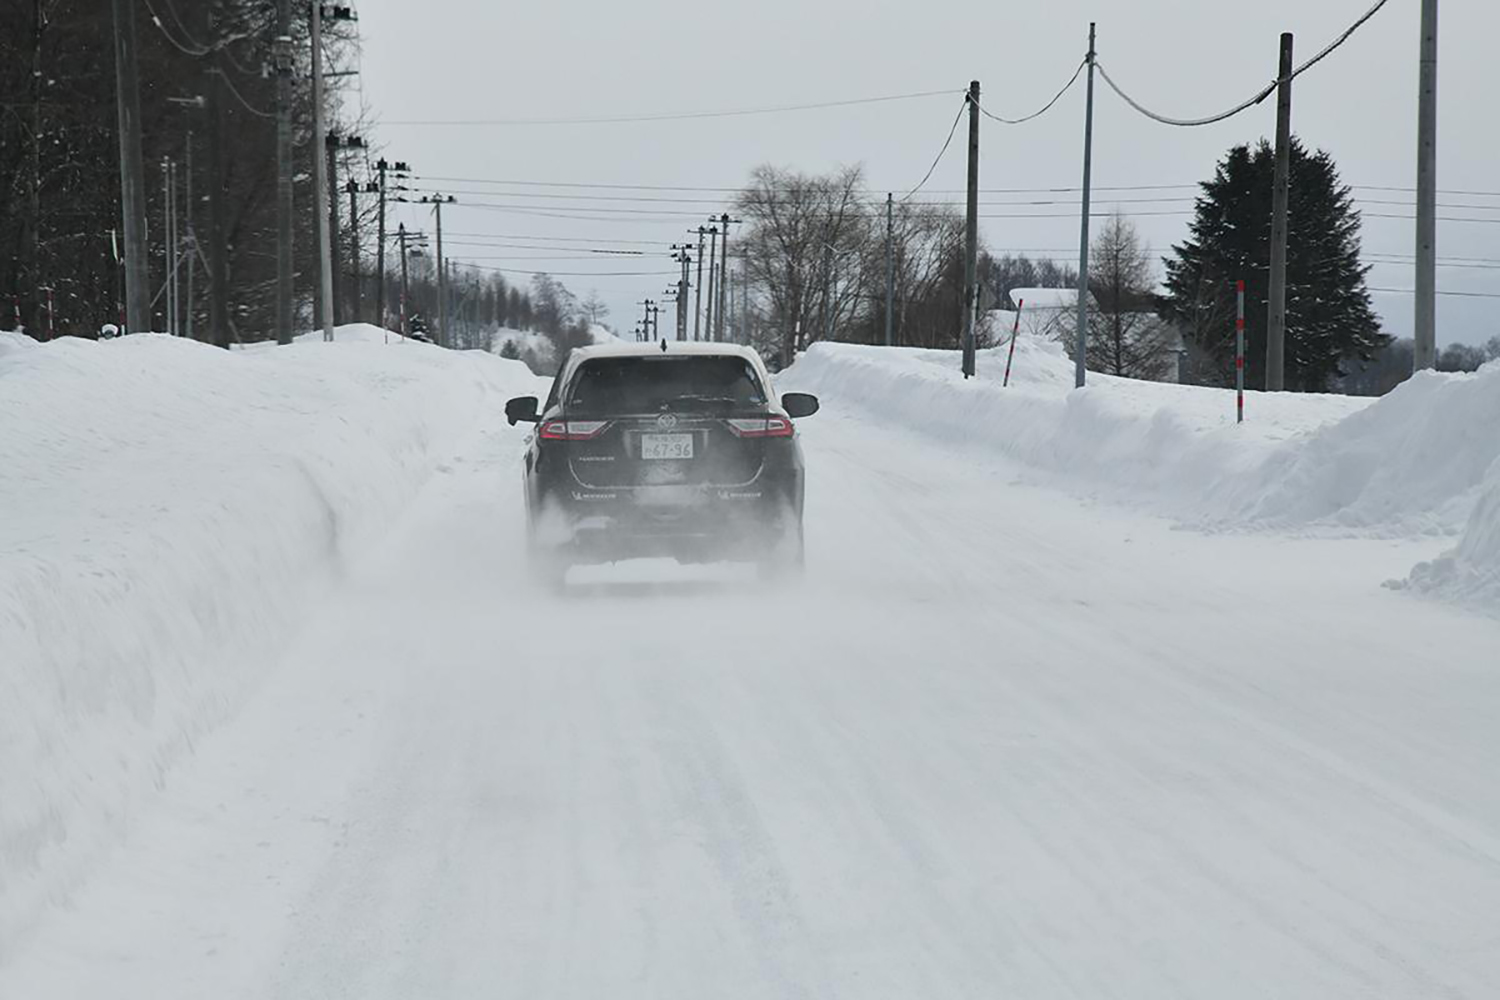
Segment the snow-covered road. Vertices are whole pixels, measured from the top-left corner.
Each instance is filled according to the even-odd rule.
[[[1006,459],[863,421],[833,405],[802,426],[810,469],[807,583],[770,592],[727,571],[675,576],[644,565],[578,575],[566,599],[530,594],[522,581],[517,432],[504,426],[497,418],[474,433],[381,547],[350,570],[243,713],[199,744],[83,891],[48,915],[0,973],[0,996],[148,998],[729,997],[1490,997],[1500,994],[1500,623],[1379,588],[1444,544],[1200,534],[1044,487]]]

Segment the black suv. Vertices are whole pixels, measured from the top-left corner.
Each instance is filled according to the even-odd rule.
[[[531,566],[541,580],[559,585],[569,565],[651,556],[670,556],[684,562],[753,558],[767,575],[796,574],[802,567],[804,466],[793,420],[818,411],[816,396],[787,392],[777,403],[769,397],[770,378],[754,350],[728,344],[660,343],[595,346],[574,351],[559,370],[544,406],[534,397],[517,397],[506,404],[508,422],[536,422],[523,460]]]

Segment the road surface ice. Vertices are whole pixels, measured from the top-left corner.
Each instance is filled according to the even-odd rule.
[[[45,913],[0,967],[3,998],[824,997],[1495,997],[1500,987],[1500,623],[1379,587],[1450,544],[1440,539],[1335,539],[1185,532],[1147,514],[1075,497],[999,453],[870,421],[834,397],[801,427],[809,465],[807,582],[768,590],[727,566],[689,572],[647,563],[576,572],[565,597],[537,595],[523,584],[517,459],[522,433],[504,426],[498,398],[403,516],[315,605],[250,702],[174,768],[91,879]]]

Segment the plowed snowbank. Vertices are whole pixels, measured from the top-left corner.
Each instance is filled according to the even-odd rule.
[[[39,907],[62,898],[128,822],[139,801],[208,728],[232,713],[255,686],[260,669],[343,559],[380,537],[457,441],[493,418],[508,391],[526,391],[535,381],[522,365],[475,353],[457,354],[410,342],[386,346],[378,330],[344,328],[337,344],[309,343],[226,352],[183,340],[147,334],[101,343],[68,339],[42,345],[18,335],[0,335],[0,950],[9,949]]]
[[[1155,508],[1195,526],[1225,529],[1260,528],[1401,537],[1462,534],[1454,551],[1414,572],[1410,584],[1454,599],[1500,605],[1500,406],[1500,363],[1468,376],[1424,372],[1379,400],[1331,395],[1249,393],[1246,424],[1236,426],[1232,391],[1136,381],[1091,374],[1088,388],[1075,390],[1072,364],[1057,343],[1023,335],[1017,345],[1010,386],[1001,387],[1007,354],[1001,348],[980,352],[975,380],[962,379],[954,352],[816,344],[781,379],[783,385],[820,393],[833,403],[949,440],[988,446],[1090,491],[1148,499]]]

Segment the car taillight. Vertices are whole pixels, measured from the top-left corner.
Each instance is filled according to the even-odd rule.
[[[725,420],[728,427],[739,438],[790,437],[794,432],[793,424],[787,417],[771,416],[763,418],[732,418]]]
[[[572,441],[585,441],[598,437],[609,425],[610,421],[596,420],[553,420],[542,423],[539,433],[540,438],[547,440]]]

